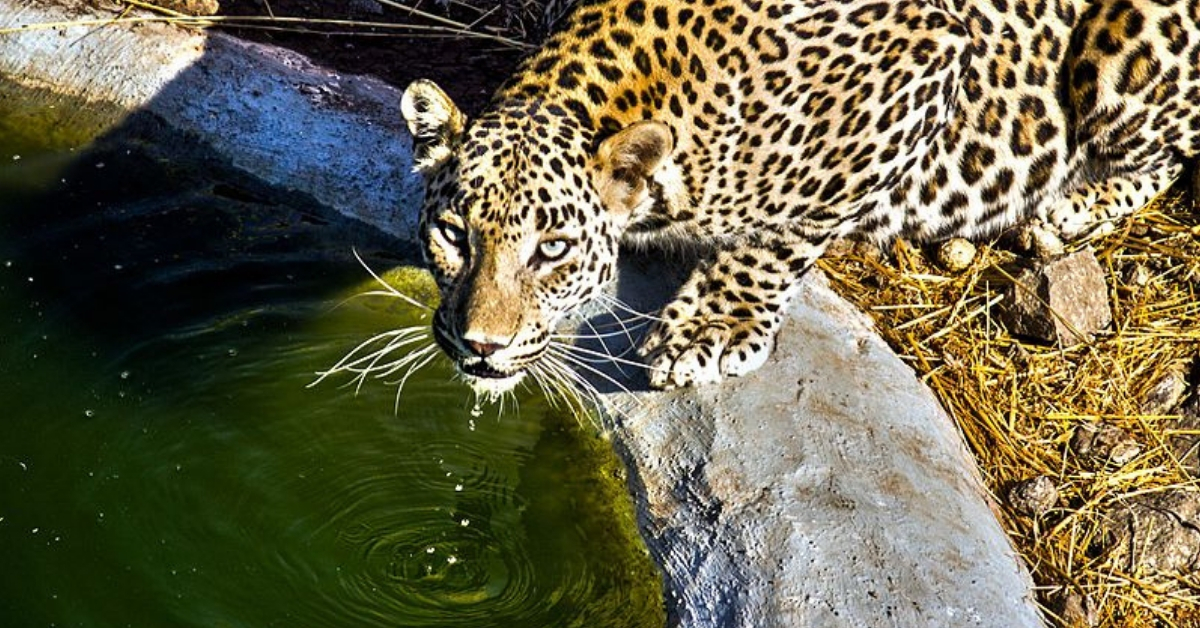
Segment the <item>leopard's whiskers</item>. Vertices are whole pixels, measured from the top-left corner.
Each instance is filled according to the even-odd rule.
[[[596,324],[590,323],[587,325],[597,333],[555,333],[552,337],[563,339],[567,339],[598,340],[602,338],[611,338],[619,336],[628,336],[632,345],[633,339],[630,332],[644,328],[650,324],[648,321],[641,321],[614,331],[601,332],[595,327],[617,326],[617,322],[606,324],[602,323]]]
[[[352,298],[367,296],[382,296],[399,299],[410,305],[429,312],[434,311],[433,307],[399,291],[393,286],[388,283],[367,264],[362,258],[356,249],[352,248],[352,252],[355,258],[359,263],[383,289],[368,291],[359,294]]]
[[[667,322],[662,317],[641,311],[634,308],[615,295],[605,294],[595,296],[595,300],[599,303],[606,306],[611,311],[615,309],[625,312],[631,315],[635,318],[643,319],[652,322]],[[615,317],[619,322],[621,317]]]
[[[379,361],[399,348],[423,341],[432,341],[428,326],[413,326],[388,331],[377,334],[360,343],[349,351],[333,366],[324,371],[317,372],[317,379],[308,385],[315,386],[334,374],[345,373],[353,373],[357,376],[352,382],[365,377],[377,374],[389,368],[393,362],[380,366]],[[367,350],[385,340],[383,346],[371,351]]]
[[[594,366],[580,357],[573,354],[569,348],[560,345],[556,346],[552,344],[548,349],[547,355],[552,356],[559,360],[561,364],[578,367],[601,378],[611,384],[623,393],[632,394],[626,385],[615,378]],[[576,379],[586,381],[581,374],[575,373]],[[588,382],[588,387],[594,391],[595,387]]]
[[[593,372],[598,376],[609,381],[618,389],[626,393],[630,393],[629,389],[619,382],[586,364],[572,360],[570,356],[559,353],[549,353],[542,360],[552,364],[566,381],[569,388],[580,402],[584,401],[594,409],[604,408],[626,419],[633,418],[629,408],[621,407],[614,403],[604,403],[604,398],[593,383],[581,374],[580,369]],[[628,400],[638,409],[644,409],[644,402],[632,394],[628,394],[623,398]]]
[[[415,351],[410,354],[404,359],[409,365],[403,377],[399,380],[385,383],[396,386],[394,406],[394,412],[399,413],[400,400],[405,384],[412,375],[423,368],[440,355],[440,349],[434,344],[430,344]]]
[[[592,418],[588,408],[601,408],[600,396],[595,387],[575,370],[554,355],[547,352],[537,364],[530,368],[530,372],[543,391],[551,405],[557,405],[556,401],[560,400],[573,415],[581,422],[584,417]]]
[[[439,347],[433,340],[429,325],[419,325],[386,331],[375,335],[353,347],[331,368],[316,373],[317,378],[307,386],[314,387],[330,377],[341,374],[351,374],[352,378],[341,387],[353,386],[357,396],[368,378],[384,380],[386,384],[396,386],[395,411],[399,411],[400,400],[406,383],[411,377],[441,355]],[[390,382],[385,379],[403,371],[403,376]]]
[[[571,354],[579,359],[592,364],[603,364],[611,361],[618,368],[622,365],[630,366],[646,370],[653,370],[652,366],[640,361],[628,359],[623,357],[629,350],[617,355],[572,344],[557,342],[552,342],[553,347]]]

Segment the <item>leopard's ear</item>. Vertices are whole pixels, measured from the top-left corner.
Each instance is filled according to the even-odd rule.
[[[648,196],[648,182],[662,167],[670,163],[669,158],[674,146],[671,130],[667,125],[656,121],[643,121],[632,124],[601,142],[593,159],[593,182],[606,208],[627,215],[637,208]]]
[[[460,139],[467,119],[449,97],[432,81],[421,79],[411,83],[404,92],[401,102],[401,110],[414,141],[414,156],[415,170],[426,176],[449,157],[452,148]]]

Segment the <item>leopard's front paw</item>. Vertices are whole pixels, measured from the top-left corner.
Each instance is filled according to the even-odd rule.
[[[660,321],[647,337],[640,350],[648,361],[650,385],[655,388],[665,389],[717,382],[726,376],[739,376],[759,368],[769,356],[777,323],[774,319],[743,319],[719,315],[709,315],[673,320],[669,318]]]

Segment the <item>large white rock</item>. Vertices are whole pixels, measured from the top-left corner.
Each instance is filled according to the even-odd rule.
[[[673,624],[692,627],[990,626],[1008,628],[1041,626],[1028,579],[996,520],[961,437],[930,393],[871,330],[869,322],[813,275],[792,306],[773,358],[761,371],[720,386],[666,393],[609,394],[609,402],[627,409],[612,419],[614,443],[629,465],[643,533],[664,570]],[[398,235],[411,237],[421,185],[411,174],[410,143],[399,118],[397,90],[374,79],[335,75],[288,51],[162,26],[137,27],[81,25],[0,35],[0,78],[27,86],[48,88],[124,110],[138,108],[204,143],[207,151],[282,189],[302,191],[340,211]],[[0,28],[81,18],[51,2],[0,0]],[[649,282],[634,269],[624,275],[622,289],[629,298],[665,292],[659,277]]]
[[[1026,572],[993,515],[987,494],[956,427],[931,393],[873,331],[870,319],[832,292],[820,273],[809,276],[789,311],[773,356],[761,370],[721,385],[664,393],[612,394],[615,440],[636,474],[632,481],[645,516],[643,533],[667,575],[670,607],[682,627],[966,627],[1042,627]],[[653,282],[625,274],[624,300],[653,292]]]

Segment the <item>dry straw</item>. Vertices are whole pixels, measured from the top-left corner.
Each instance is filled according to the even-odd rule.
[[[881,334],[943,401],[977,458],[1002,523],[1030,567],[1049,618],[1061,625],[1088,625],[1059,616],[1062,598],[1071,597],[1092,609],[1094,625],[1121,627],[1200,627],[1200,577],[1193,573],[1132,573],[1109,546],[1102,524],[1128,499],[1153,492],[1196,489],[1196,481],[1174,453],[1173,440],[1198,436],[1178,427],[1181,419],[1172,409],[1148,411],[1146,402],[1155,386],[1168,377],[1187,373],[1200,345],[1200,228],[1192,199],[1173,191],[1123,224],[1115,234],[1090,241],[1107,273],[1114,323],[1091,342],[1066,349],[1012,337],[995,316],[1017,256],[993,246],[983,246],[970,267],[959,273],[942,272],[911,247],[899,243],[888,262],[863,247],[820,262],[841,294],[872,315]],[[1070,445],[1074,432],[1102,423],[1123,429],[1140,444],[1140,454],[1121,466],[1088,464]],[[1050,476],[1061,494],[1056,507],[1036,518],[1016,513],[1003,497],[1014,484],[1038,476]]]
[[[511,33],[484,24],[492,12],[480,10],[467,3],[453,2],[457,6],[470,7],[480,14],[469,22],[460,21],[391,0],[374,0],[380,4],[395,9],[401,19],[394,21],[382,21],[283,16],[268,10],[268,15],[241,16],[219,15],[191,15],[141,0],[121,0],[117,4],[122,9],[111,18],[91,18],[51,22],[35,22],[0,29],[0,36],[36,30],[88,27],[101,28],[116,25],[125,26],[142,23],[162,23],[201,29],[215,27],[340,36],[381,37],[419,37],[472,38],[493,42],[504,48],[527,50],[533,46],[522,39],[525,35],[520,21],[514,21]]]

